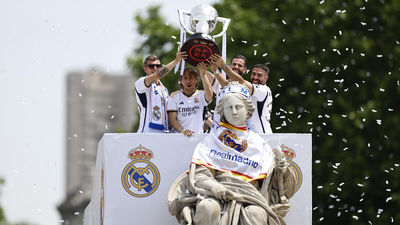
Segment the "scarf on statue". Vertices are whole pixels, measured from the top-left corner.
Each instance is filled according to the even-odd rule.
[[[215,133],[211,133],[201,142],[196,146],[192,159],[192,163],[205,166],[209,168],[227,172],[245,181],[249,182],[258,179],[264,179],[266,176],[269,169],[274,163],[274,155],[272,150],[266,142],[257,134],[246,129],[246,127],[237,127],[220,121],[220,125]]]
[[[149,125],[150,128],[161,130],[168,130],[168,126],[167,107],[167,102],[169,97],[168,94],[167,90],[160,81],[160,85],[157,85],[154,81],[151,85],[150,100],[150,107],[151,113]]]

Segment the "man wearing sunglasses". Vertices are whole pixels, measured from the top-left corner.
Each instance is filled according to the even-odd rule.
[[[168,91],[161,82],[160,79],[168,74],[181,60],[186,58],[187,56],[186,52],[177,51],[175,59],[166,65],[162,65],[157,56],[151,55],[145,58],[143,70],[146,74],[146,76],[139,78],[135,83],[136,100],[139,106],[140,118],[140,124],[137,133],[163,133],[168,131],[168,125],[167,104],[169,97]]]

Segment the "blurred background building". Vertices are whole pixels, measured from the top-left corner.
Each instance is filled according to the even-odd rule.
[[[136,104],[134,94],[134,78],[130,75],[123,75],[107,74],[94,68],[86,72],[75,72],[67,75],[66,102],[66,181],[66,195],[64,201],[59,205],[58,209],[66,225],[78,225],[82,224],[83,212],[90,200],[92,183],[92,175],[94,170],[97,150],[97,145],[104,133],[126,132],[130,132],[136,118]]]

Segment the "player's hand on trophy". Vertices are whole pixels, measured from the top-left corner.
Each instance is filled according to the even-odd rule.
[[[287,170],[287,162],[284,154],[281,148],[281,147],[278,146],[273,149],[274,155],[275,153],[276,167],[279,168],[284,174]]]
[[[201,63],[198,63],[196,67],[197,67],[197,70],[200,75],[204,75],[206,73],[208,66],[203,62],[199,62]]]
[[[212,62],[211,64],[210,62],[210,69],[212,73],[215,73],[218,69],[218,65],[216,63]]]
[[[188,55],[187,52],[178,50],[176,54],[176,58],[177,62],[180,62],[182,59],[186,59]]]
[[[214,62],[217,66],[222,68],[226,67],[226,64],[224,60],[220,55],[216,54],[215,54],[211,56],[210,59],[211,63]]]

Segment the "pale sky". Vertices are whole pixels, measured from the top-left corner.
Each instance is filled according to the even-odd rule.
[[[126,0],[87,0],[83,1],[73,0],[0,0],[0,100],[1,104],[0,117],[0,177],[5,178],[6,183],[2,190],[0,201],[9,222],[24,221],[41,225],[50,225],[61,224],[61,218],[56,208],[65,197],[65,176],[64,172],[65,160],[65,75],[71,71],[86,71],[95,66],[109,73],[128,73],[125,61],[139,39],[135,32],[133,18],[135,12],[143,11],[147,6],[154,4],[162,4],[162,14],[167,18],[166,22],[178,26],[177,7],[188,11],[196,5],[202,3],[210,4],[216,0],[186,1],[171,0],[167,1],[157,0],[148,1]]]

